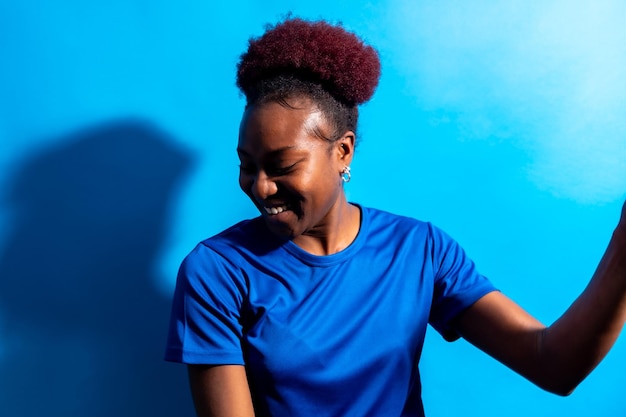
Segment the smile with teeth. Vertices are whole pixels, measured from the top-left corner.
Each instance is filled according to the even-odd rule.
[[[287,210],[287,205],[281,205],[283,206],[271,207],[264,207],[264,208],[267,213],[267,214],[274,215],[282,212]]]

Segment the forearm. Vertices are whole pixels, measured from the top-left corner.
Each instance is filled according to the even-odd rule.
[[[543,375],[538,383],[551,391],[563,394],[570,392],[589,374],[608,352],[619,335],[626,319],[626,236],[623,219],[614,233],[605,253],[596,270],[592,279],[586,289],[565,313],[553,324],[543,331],[539,340],[540,366]]]
[[[554,393],[565,395],[572,391],[606,355],[618,336],[626,319],[626,203],[622,211],[622,218],[587,288],[565,313],[553,324],[547,328],[507,297],[497,292],[486,295],[465,311],[456,321],[457,330],[466,339],[539,386]]]

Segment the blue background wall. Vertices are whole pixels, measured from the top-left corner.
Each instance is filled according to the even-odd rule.
[[[361,109],[361,141],[347,193],[354,201],[435,222],[459,240],[484,272],[506,293],[547,324],[555,320],[586,285],[616,223],[626,187],[626,4],[619,1],[488,2],[383,0],[376,2],[318,0],[302,6],[281,1],[210,2],[25,0],[0,2],[0,416],[163,416],[192,414],[183,366],[161,362],[170,298],[179,261],[198,241],[255,212],[237,186],[237,160],[234,150],[243,101],[234,87],[234,67],[249,38],[290,10],[300,16],[341,21],[379,49],[384,74],[375,98]],[[463,341],[449,344],[430,331],[422,360],[425,406],[429,416],[625,416],[626,344],[623,337],[599,367],[571,397],[563,399],[544,393]]]

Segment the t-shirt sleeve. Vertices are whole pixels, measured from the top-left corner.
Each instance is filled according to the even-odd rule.
[[[179,271],[172,304],[172,309],[165,358],[169,361],[196,364],[216,365],[221,364],[244,365],[241,343],[242,334],[241,313],[246,287],[240,270],[233,264],[205,245],[200,243],[184,260]]]
[[[463,311],[469,307],[485,295],[496,290],[489,280],[478,272],[474,263],[467,255],[459,244],[443,231],[429,224],[431,228],[431,249],[434,277],[434,283],[433,300],[429,319],[429,323],[448,341],[454,341],[460,337],[452,325],[453,320]]]

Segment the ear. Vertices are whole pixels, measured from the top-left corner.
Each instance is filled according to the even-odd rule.
[[[354,132],[350,131],[346,131],[334,144],[337,152],[338,161],[342,168],[350,165],[354,154],[355,142],[355,136]]]

